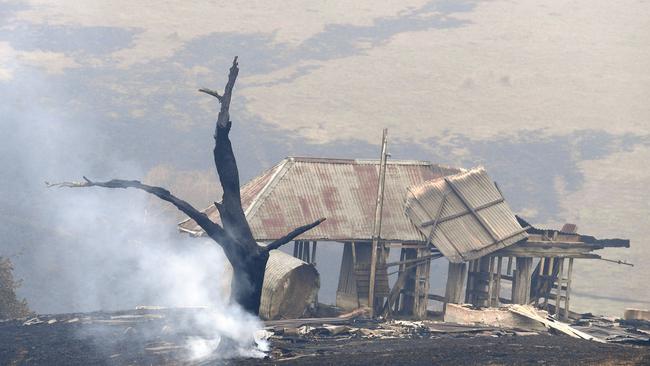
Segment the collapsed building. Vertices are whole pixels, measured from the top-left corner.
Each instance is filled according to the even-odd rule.
[[[609,247],[629,247],[629,239],[600,239],[576,233],[575,225],[567,224],[560,230],[535,228],[512,212],[496,184],[482,167],[469,170],[412,160],[373,160],[288,157],[241,187],[242,206],[255,239],[261,243],[277,240],[293,228],[323,217],[328,219],[315,228],[303,234],[295,241],[293,254],[301,263],[280,257],[268,262],[260,315],[268,319],[295,317],[307,304],[316,300],[318,280],[305,265],[315,263],[318,242],[333,242],[344,245],[336,298],[336,306],[349,310],[369,305],[374,314],[390,315],[396,313],[425,319],[431,301],[460,304],[468,303],[481,307],[492,307],[503,303],[536,304],[566,318],[570,313],[571,282],[574,259],[600,259],[593,251]],[[431,261],[445,257],[449,262],[445,294],[430,294]],[[196,223],[188,219],[179,224],[179,229],[194,236],[206,235]],[[212,205],[203,211],[212,221],[221,222],[216,206]],[[400,261],[388,261],[390,250],[399,250]],[[390,273],[398,275],[391,288],[388,278]]]

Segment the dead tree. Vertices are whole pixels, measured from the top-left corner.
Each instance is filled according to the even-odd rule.
[[[159,187],[146,185],[138,181],[115,179],[104,182],[91,181],[84,176],[84,182],[67,182],[51,184],[46,182],[47,186],[73,187],[135,188],[148,192],[173,205],[192,219],[221,247],[233,268],[233,275],[231,299],[239,304],[250,313],[258,314],[266,265],[270,250],[278,249],[282,245],[291,241],[298,236],[323,222],[324,218],[295,229],[282,238],[263,246],[256,242],[246,219],[241,202],[239,174],[229,135],[232,124],[230,120],[229,109],[233,89],[239,70],[236,56],[229,73],[228,81],[222,95],[211,89],[199,89],[199,91],[216,97],[221,105],[214,134],[215,144],[213,152],[214,161],[223,191],[222,202],[214,202],[221,219],[221,225],[210,220],[207,215],[194,208],[187,202],[174,196],[166,189]]]

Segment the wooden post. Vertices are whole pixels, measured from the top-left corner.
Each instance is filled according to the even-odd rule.
[[[549,300],[553,284],[552,274],[555,261],[553,257],[548,257],[550,258],[546,258],[546,265],[544,268],[540,268],[540,272],[545,275],[543,283],[544,283],[547,290],[545,297],[544,304],[544,308],[547,312],[549,308],[548,306]]]
[[[472,303],[476,306],[483,307],[489,306],[489,298],[490,292],[489,288],[491,284],[490,277],[490,268],[491,258],[484,256],[476,260],[475,268],[475,273],[473,281],[473,287],[472,291],[473,295],[473,299]]]
[[[513,304],[528,304],[530,297],[532,257],[516,257],[516,268],[513,274],[512,300]]]
[[[373,229],[370,270],[368,301],[368,305],[371,312],[371,316],[375,316],[374,305],[375,283],[377,259],[377,249],[381,234],[381,225],[383,206],[384,187],[387,155],[387,129],[383,130],[381,155],[379,171],[379,179],[374,222]]]
[[[564,269],[564,258],[557,258],[556,261],[558,261],[559,268],[557,280],[557,286],[555,308],[555,317],[560,320],[562,312],[561,311],[562,293]],[[566,301],[565,306],[566,308]]]
[[[488,307],[492,307],[493,291],[494,278],[493,274],[494,268],[494,257],[489,257],[488,278],[487,300],[486,306]]]
[[[571,286],[572,276],[573,262],[574,258],[569,258],[568,268],[567,275],[566,296],[565,302],[564,317],[565,320],[568,319],[569,314],[570,310],[570,296]]]
[[[475,288],[475,280],[476,274],[477,260],[471,260],[468,265],[467,284],[466,288],[465,303],[473,303],[474,295],[473,291]]]
[[[513,275],[512,274],[512,267],[513,257],[508,257],[507,269],[506,274],[509,276]]]
[[[499,307],[500,303],[500,294],[501,286],[500,286],[502,270],[502,259],[503,259],[500,255],[498,258],[497,268],[496,279],[496,283],[495,306]]]
[[[406,282],[403,289],[404,291],[403,295],[401,296],[399,312],[403,314],[407,314],[411,315],[414,311],[415,300],[414,296],[415,292],[416,280],[415,276],[416,274],[416,268],[406,266],[405,270],[406,274]],[[404,253],[404,260],[416,259],[417,255],[417,249],[407,248],[403,248],[402,250]]]
[[[401,293],[401,288],[400,291],[397,295],[397,299],[395,300],[394,307],[394,311],[395,313],[399,311],[400,307]],[[406,264],[400,264],[398,268],[399,273],[398,278],[403,275],[406,276]],[[400,249],[400,262],[405,260],[405,253],[404,249]],[[402,287],[403,289],[403,285],[402,283]]]
[[[466,263],[449,263],[448,272],[445,295],[445,299],[446,303],[452,303],[457,304],[461,303],[462,299],[462,291],[465,279],[466,271],[467,266]]]
[[[428,294],[429,288],[430,266],[431,260],[426,260],[419,262],[416,267],[415,286],[415,292],[414,297],[415,303],[413,315],[419,319],[425,319],[427,316]],[[429,248],[417,249],[417,257],[420,258],[430,253]]]

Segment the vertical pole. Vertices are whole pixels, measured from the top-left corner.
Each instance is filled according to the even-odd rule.
[[[493,274],[494,268],[494,257],[489,257],[488,278],[487,300],[487,302],[486,306],[488,307],[492,307],[493,295],[493,289],[494,281],[493,283],[494,278]]]
[[[446,287],[445,296],[446,303],[452,303],[457,304],[462,301],[462,291],[464,279],[465,272],[467,265],[464,263],[449,263],[447,281]]]
[[[316,255],[317,241],[313,241],[312,252],[312,257],[311,259],[314,264],[316,260]]]
[[[507,269],[506,274],[509,276],[513,275],[512,274],[512,267],[513,257],[508,257]]]
[[[430,260],[426,260],[417,264],[415,272],[416,272],[414,293],[414,299],[415,303],[413,313],[416,319],[425,319],[427,316],[428,294],[429,290]],[[431,252],[428,248],[417,249],[417,257],[419,258]]]
[[[476,269],[476,265],[477,261],[474,260],[469,261],[467,279],[466,294],[465,299],[465,303],[473,303],[475,284]]]
[[[564,317],[565,321],[569,316],[570,306],[570,298],[571,284],[572,278],[573,262],[574,258],[569,258],[568,268],[567,275],[566,296],[565,302]]]
[[[538,263],[539,268],[538,277],[538,286],[539,292],[538,290],[534,300],[536,305],[541,305],[541,301],[540,303],[542,293],[545,288],[544,284],[545,278],[546,269],[545,268],[546,258],[542,256],[539,260],[539,265]]]
[[[500,293],[501,285],[500,287],[502,268],[502,259],[503,259],[500,255],[498,258],[497,267],[496,280],[496,284],[495,305],[498,307],[500,304]]]
[[[545,275],[544,278],[545,289],[547,290],[545,297],[544,304],[544,308],[547,312],[549,309],[548,305],[553,283],[552,274],[555,261],[553,257],[546,258],[546,267],[540,268],[540,272],[541,272]]]
[[[377,197],[373,229],[370,271],[369,285],[368,304],[372,316],[375,316],[374,305],[374,296],[376,271],[377,257],[377,248],[381,234],[381,224],[383,205],[384,188],[386,167],[387,153],[387,134],[388,130],[384,129],[383,131],[379,176]]]
[[[532,261],[532,257],[516,257],[516,268],[513,274],[514,280],[512,291],[512,300],[513,304],[528,304],[530,299],[531,273]]]
[[[401,291],[397,295],[397,299],[395,300],[394,311],[392,312],[396,313],[398,312],[401,306],[401,296],[402,298]],[[398,279],[406,269],[406,264],[400,264],[398,268],[399,275],[398,273]],[[406,255],[404,248],[400,248],[400,262],[404,261],[405,259],[405,253]],[[406,274],[403,275],[406,276]]]
[[[561,309],[562,293],[564,270],[564,258],[560,257],[555,260],[558,262],[559,268],[557,282],[556,300],[555,305],[555,315],[556,319],[560,319],[562,313]],[[564,306],[566,307],[566,301]]]

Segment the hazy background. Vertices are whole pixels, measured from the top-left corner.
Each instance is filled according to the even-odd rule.
[[[575,267],[575,309],[620,315],[625,307],[650,307],[649,271],[650,253],[644,240],[650,235],[650,170],[650,2],[644,1],[600,2],[585,1],[355,1],[285,1],[176,2],[162,1],[0,1],[0,255],[11,257],[23,284],[20,292],[37,312],[56,312],[118,308],[157,302],[184,304],[184,295],[173,288],[179,279],[167,278],[172,263],[202,269],[207,282],[222,275],[221,251],[176,234],[175,222],[181,217],[174,210],[140,193],[126,191],[45,189],[43,181],[120,177],[162,184],[201,208],[220,197],[211,157],[216,101],[195,91],[199,87],[222,88],[233,56],[239,54],[241,70],[232,105],[233,138],[243,182],[289,155],[377,158],[382,127],[388,127],[393,159],[419,159],[463,167],[484,164],[515,210],[539,226],[559,228],[565,222],[577,223],[580,232],[601,237],[631,238],[632,249],[604,251],[602,256],[636,263],[634,268],[599,261],[579,260]],[[322,300],[332,299],[332,286],[327,285]],[[339,273],[335,271],[322,274],[330,283]]]

